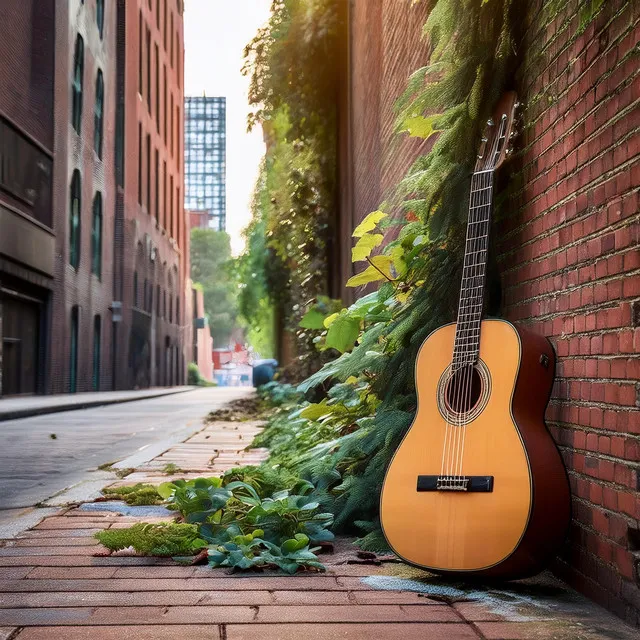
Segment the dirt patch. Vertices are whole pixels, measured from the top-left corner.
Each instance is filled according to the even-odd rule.
[[[209,422],[223,421],[230,422],[241,422],[260,419],[265,416],[266,410],[264,404],[256,394],[249,397],[236,400],[229,403],[224,407],[208,414],[206,421]]]

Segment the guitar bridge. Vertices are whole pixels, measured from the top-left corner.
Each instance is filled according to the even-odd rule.
[[[417,492],[442,491],[469,492],[484,492],[488,493],[493,491],[494,476],[449,476],[424,475],[418,476],[417,483]]]

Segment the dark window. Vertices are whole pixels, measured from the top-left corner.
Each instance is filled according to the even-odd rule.
[[[143,160],[142,137],[142,125],[143,124],[139,123],[138,138],[138,201],[141,206],[142,204],[142,198],[143,188],[142,183],[143,173],[142,164]]]
[[[79,34],[76,39],[74,58],[73,76],[72,85],[72,125],[76,132],[80,133],[81,129],[83,97],[84,50],[84,43],[82,38]]]
[[[150,134],[147,134],[146,141],[146,204],[148,213],[151,213],[151,138]]]
[[[79,266],[80,260],[81,216],[81,181],[80,172],[76,169],[73,173],[70,190],[70,201],[69,222],[70,226],[69,233],[69,263],[77,270]]]
[[[98,70],[96,85],[96,92],[94,110],[94,149],[100,159],[102,158],[103,136],[104,106],[104,84],[102,71]]]
[[[167,165],[166,161],[163,161],[163,207],[162,216],[163,220],[162,225],[166,230],[167,212]]]
[[[102,197],[100,192],[97,192],[94,198],[93,205],[92,240],[92,253],[91,272],[101,279],[102,253],[102,228],[103,216]]]
[[[165,63],[163,66],[163,120],[164,140],[166,146],[167,144],[167,68]]]
[[[143,296],[142,307],[146,312],[148,309],[148,293],[149,287],[148,280],[145,278],[143,286]]]
[[[169,313],[168,317],[169,323],[173,323],[173,298],[170,294],[169,299]]]
[[[174,102],[173,94],[171,94],[170,99],[170,147],[171,155],[173,158],[174,152],[174,126],[173,122]]]
[[[153,289],[153,285],[151,282],[149,285],[148,296],[148,300],[147,311],[151,314],[153,311],[153,296],[154,294]]]
[[[151,31],[147,26],[146,33],[146,84],[147,82],[146,92],[148,111],[151,114]]]
[[[160,309],[161,311],[160,304],[161,300],[160,291],[160,285],[156,285],[156,314],[159,318],[160,316]]]
[[[160,0],[156,0],[156,24],[159,31],[160,28]]]
[[[94,317],[93,353],[93,364],[92,387],[94,391],[100,391],[100,379],[101,357],[101,318],[99,314]]]
[[[178,296],[176,298],[176,322],[179,326],[180,322],[180,300]]]
[[[181,160],[181,138],[180,134],[181,124],[180,107],[176,104],[176,154],[179,167]]]
[[[100,37],[101,39],[103,38],[104,22],[104,0],[96,0],[96,19]]]
[[[167,290],[163,291],[163,308],[162,317],[165,318],[166,318],[167,314],[167,307],[166,300],[167,302],[166,295],[166,291]]]
[[[174,42],[173,38],[174,28],[174,23],[173,12],[171,12],[170,17],[170,41],[171,39],[170,46],[170,60],[171,68],[175,67],[174,66]]]
[[[170,201],[169,212],[170,214],[168,232],[169,237],[173,237],[173,232],[174,210],[174,188],[173,175],[170,178],[170,186],[169,195]]]
[[[160,183],[159,152],[157,148],[155,151],[155,162],[154,166],[155,174],[154,178],[155,188],[155,212],[156,222],[159,226],[160,216],[160,198],[159,187]]]
[[[159,53],[159,49],[157,43],[154,48],[155,54],[155,96],[156,122],[157,132],[160,133],[160,92]]]
[[[138,64],[139,62],[139,79],[138,92],[142,97],[143,93],[143,23],[142,10],[139,13],[139,31],[138,35],[139,57]]]
[[[133,305],[134,307],[138,307],[138,276],[137,272],[138,271],[134,272],[133,283]]]
[[[176,32],[176,50],[177,72],[177,79],[178,87],[181,88],[181,67],[182,69],[181,60],[181,51],[179,45],[179,41],[180,43],[178,32]]]
[[[164,48],[166,52],[167,46],[167,0],[162,0],[163,8],[163,38]]]
[[[70,338],[70,379],[69,389],[70,393],[75,393],[77,390],[78,364],[78,352],[79,330],[79,308],[77,305],[72,307],[71,315]]]

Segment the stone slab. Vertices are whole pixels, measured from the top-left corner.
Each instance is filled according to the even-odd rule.
[[[36,627],[24,629],[20,635],[20,640],[183,640],[187,639],[200,640],[220,640],[220,628],[216,625],[198,625],[164,626],[98,626],[84,627],[80,626],[72,627]],[[3,640],[2,634],[0,640]]]

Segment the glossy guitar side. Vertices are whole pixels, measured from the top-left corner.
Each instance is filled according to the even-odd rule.
[[[482,326],[479,363],[488,373],[488,396],[483,409],[466,427],[464,446],[464,477],[493,477],[491,491],[417,491],[418,477],[440,474],[447,428],[439,401],[439,389],[450,365],[455,333],[455,324],[437,329],[423,344],[416,365],[418,411],[414,422],[395,455],[386,474],[381,497],[381,518],[385,536],[397,555],[409,562],[438,572],[462,572],[479,576],[511,579],[533,574],[540,570],[563,542],[569,522],[569,488],[562,460],[544,424],[543,417],[553,381],[554,355],[548,340],[500,320],[483,320]]]

